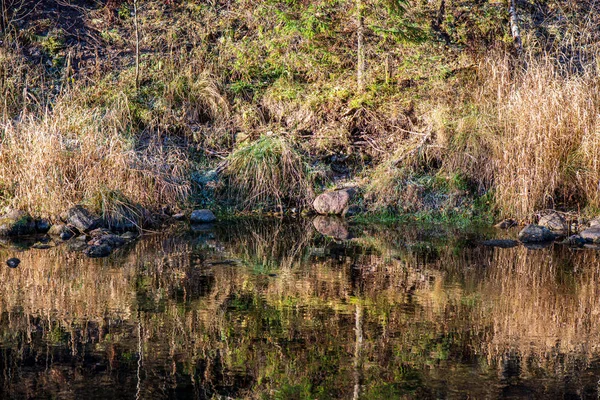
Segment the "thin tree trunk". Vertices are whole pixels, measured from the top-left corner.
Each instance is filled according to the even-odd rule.
[[[137,0],[133,0],[134,14],[134,19],[135,39],[136,43],[135,58],[135,84],[137,90],[139,87],[140,65],[140,59],[139,46],[140,42],[139,35],[138,19]]]
[[[1,33],[4,35],[6,32],[7,26],[7,21],[6,6],[5,1],[7,0],[0,0],[0,25]]]
[[[357,20],[357,84],[359,92],[363,92],[364,90],[365,57],[364,44],[364,24],[363,7],[362,0],[357,0],[356,4]]]
[[[518,17],[516,4],[516,0],[509,0],[509,8],[510,24],[512,36],[516,47],[519,54],[521,54],[523,49],[522,48],[522,43],[518,21]]]

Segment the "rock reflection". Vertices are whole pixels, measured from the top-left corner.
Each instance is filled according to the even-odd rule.
[[[104,260],[90,260],[61,246],[45,250],[31,249],[18,254],[23,263],[18,269],[0,268],[0,398],[211,398],[221,396],[240,398],[399,398],[596,397],[599,365],[600,261],[597,251],[553,247],[535,251],[520,247],[506,249],[474,246],[475,240],[459,236],[435,237],[411,230],[369,230],[341,244],[313,232],[312,224],[259,223],[251,221],[175,237],[153,236]],[[0,253],[4,259],[15,254],[8,250]]]

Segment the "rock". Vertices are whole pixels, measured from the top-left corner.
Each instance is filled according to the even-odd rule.
[[[538,225],[530,224],[520,231],[518,237],[521,242],[526,243],[533,243],[548,242],[553,240],[557,237],[554,233],[547,228]]]
[[[332,214],[337,215],[341,215],[348,206],[355,193],[355,189],[342,189],[333,191],[326,192],[316,197],[313,203],[313,207],[317,213],[324,215],[328,215]]]
[[[101,244],[103,245],[92,246],[88,247],[84,252],[85,254],[91,258],[99,258],[106,257],[110,255],[113,249],[109,246],[106,244]]]
[[[184,213],[180,212],[182,213],[177,213],[172,215],[172,219],[173,218],[178,221],[186,220],[185,219],[186,217]]]
[[[351,236],[346,225],[341,219],[334,217],[321,216],[317,216],[313,221],[313,225],[318,232],[324,235],[340,240],[347,240],[351,238]]]
[[[88,242],[88,245],[95,247],[99,247],[105,245],[112,249],[117,248],[122,246],[126,243],[124,238],[120,236],[113,234],[107,234],[102,236],[94,238]]]
[[[56,224],[49,229],[48,234],[52,236],[58,236],[61,240],[66,241],[70,239],[78,233],[74,227],[70,227],[64,224]]]
[[[513,219],[506,219],[495,225],[496,228],[503,229],[508,229],[512,227],[517,226],[517,221],[516,221]]]
[[[356,205],[351,205],[344,209],[342,215],[344,218],[348,217],[352,217],[362,213],[362,209],[360,206]]]
[[[562,241],[561,244],[563,244],[576,247],[582,247],[586,244],[586,240],[579,235],[572,235]]]
[[[118,232],[124,232],[137,230],[138,226],[135,220],[130,219],[123,217],[124,218],[112,219],[105,224],[110,228],[111,231]]]
[[[600,241],[600,225],[596,225],[594,226],[589,228],[584,230],[585,231],[580,232],[580,236],[587,242],[595,243],[599,243]]]
[[[201,224],[212,223],[216,221],[217,220],[213,213],[209,210],[207,209],[203,209],[201,210],[194,210],[191,215],[190,218],[190,222],[193,224]]]
[[[137,231],[145,217],[151,214],[148,210],[140,206],[136,206],[134,207],[122,207],[113,215],[105,217],[103,225],[104,226],[114,232]],[[165,208],[171,208],[167,206],[163,206],[163,213]]]
[[[78,205],[70,209],[66,213],[66,222],[72,225],[82,232],[93,230],[101,225],[101,219],[93,214],[88,210],[82,206]]]
[[[13,210],[0,217],[0,236],[16,236],[27,235],[36,233],[36,226],[34,221],[28,213],[18,210]]]
[[[589,226],[592,227],[596,226],[600,226],[600,217],[597,217],[589,221]]]
[[[514,240],[506,239],[493,239],[491,240],[486,240],[481,243],[485,246],[503,248],[510,248],[518,246],[518,242]]]
[[[128,231],[121,235],[122,238],[127,241],[131,241],[136,239],[140,236],[135,232],[131,231]]]
[[[565,234],[568,232],[568,225],[565,219],[559,214],[555,212],[549,214],[542,217],[541,218],[538,223],[539,226],[545,227],[554,232]]]
[[[17,268],[20,263],[20,259],[16,258],[11,258],[5,263],[11,268]]]
[[[35,221],[37,233],[47,233],[51,227],[53,225],[46,219],[39,219]]]

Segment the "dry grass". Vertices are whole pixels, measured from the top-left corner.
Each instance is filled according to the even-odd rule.
[[[273,204],[280,206],[299,205],[306,205],[313,195],[306,165],[300,154],[295,150],[290,142],[282,136],[270,135],[265,135],[254,142],[243,144],[229,156],[229,162],[226,168],[225,173],[230,182],[233,197],[248,208]]]
[[[0,46],[0,119],[5,120],[12,116],[17,114],[28,107],[30,103],[35,103],[45,100],[36,98],[34,94],[31,93],[29,88],[35,87],[41,73],[39,66],[28,65],[21,54],[5,46]]]
[[[585,74],[563,74],[549,57],[540,59],[531,58],[526,68],[517,70],[509,59],[505,57],[488,59],[481,67],[483,82],[481,99],[494,134],[489,137],[491,150],[489,167],[494,170],[494,186],[497,203],[505,213],[526,219],[534,210],[563,206],[584,205],[598,206],[600,198],[597,190],[600,180],[598,131],[600,104],[596,79]]]
[[[69,102],[64,104],[59,102],[54,110],[39,116],[28,114],[19,122],[9,122],[3,126],[0,159],[0,181],[3,190],[4,200],[12,206],[38,213],[56,215],[71,205],[97,197],[102,193],[115,192],[132,203],[154,209],[163,204],[171,204],[185,198],[189,191],[189,184],[186,178],[188,163],[186,156],[178,149],[166,147],[155,139],[143,144],[122,134],[122,125],[127,123],[124,110],[114,109],[104,115],[97,109],[80,108]],[[103,204],[101,208],[110,208],[110,204]]]
[[[546,11],[523,8],[522,15],[527,68],[519,67],[512,56],[491,56],[475,67],[492,43],[503,49],[504,13],[496,2],[469,5],[474,12],[463,12],[464,3],[446,4],[446,15],[461,15],[461,20],[446,26],[435,1],[409,7],[407,18],[424,26],[437,18],[446,40],[462,46],[449,46],[440,54],[438,40],[402,45],[390,35],[371,32],[366,39],[367,72],[365,92],[355,91],[356,58],[351,3],[324,2],[281,3],[240,1],[225,5],[182,2],[171,5],[152,0],[140,7],[140,80],[136,87],[134,61],[129,51],[135,46],[132,20],[125,12],[117,18],[106,18],[107,9],[76,8],[85,18],[79,19],[95,40],[94,45],[73,59],[73,72],[67,66],[75,49],[66,44],[77,40],[59,22],[33,15],[31,24],[0,48],[0,106],[5,133],[1,180],[4,197],[18,206],[45,211],[80,200],[99,199],[99,208],[116,211],[119,207],[104,203],[113,201],[149,205],[181,199],[188,190],[183,172],[187,167],[186,155],[158,143],[175,142],[206,151],[202,166],[218,161],[210,156],[229,157],[229,194],[248,208],[267,203],[304,205],[312,194],[304,162],[286,138],[295,138],[293,147],[325,163],[335,155],[348,156],[351,175],[365,167],[367,201],[377,209],[410,205],[407,212],[421,209],[419,176],[460,176],[478,185],[477,195],[493,189],[501,212],[524,218],[542,207],[600,206],[597,125],[597,5],[587,2],[552,3]],[[269,131],[286,132],[285,140],[274,140],[268,147],[262,138],[250,145],[235,148],[235,135],[257,138]],[[387,8],[368,10],[366,20],[395,23]],[[63,29],[69,38],[50,52],[48,32]],[[80,151],[71,162],[66,154],[73,139]],[[406,131],[431,132],[430,140],[422,147],[421,137]],[[403,155],[418,149],[418,163]],[[110,171],[111,182],[102,182],[100,171]],[[25,55],[37,53],[42,61],[28,62]],[[21,43],[27,48],[19,55]]]

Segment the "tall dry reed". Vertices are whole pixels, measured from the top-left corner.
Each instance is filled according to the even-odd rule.
[[[83,108],[71,103],[58,103],[54,109],[41,115],[26,114],[18,121],[7,122],[2,128],[0,146],[0,187],[4,202],[16,207],[35,212],[55,215],[73,204],[96,198],[107,199],[106,193],[118,193],[120,201],[126,199],[133,204],[154,208],[162,204],[171,204],[183,199],[189,191],[189,183],[186,177],[188,165],[187,158],[179,149],[165,146],[154,137],[143,141],[125,135],[124,130],[127,123],[126,106],[103,113],[98,108]],[[111,208],[109,204],[100,204],[101,209]]]
[[[491,150],[489,167],[493,170],[496,199],[498,205],[503,212],[525,219],[538,209],[565,206],[598,206],[600,199],[598,190],[600,179],[600,152],[599,123],[600,99],[597,81],[592,74],[566,73],[550,56],[540,58],[529,57],[525,67],[515,66],[509,57],[496,57],[488,59],[481,65],[482,84],[479,99],[485,111],[483,116],[491,133],[488,137]]]

